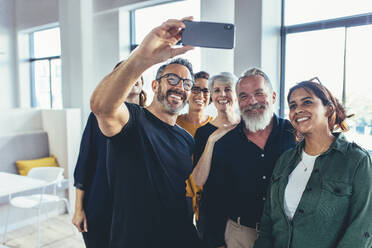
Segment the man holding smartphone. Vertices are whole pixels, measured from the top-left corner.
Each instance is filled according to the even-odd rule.
[[[191,157],[193,144],[193,139],[186,131],[176,125],[177,115],[185,104],[193,84],[193,74],[191,64],[182,59],[174,60],[160,67],[152,86],[154,93],[154,100],[148,107],[144,108],[131,104],[123,104],[127,97],[133,85],[144,71],[153,65],[183,53],[193,48],[189,46],[177,48],[172,48],[180,39],[180,32],[184,25],[183,20],[169,20],[150,32],[139,46],[131,55],[127,61],[103,79],[94,92],[91,98],[91,107],[98,120],[99,126],[103,134],[108,137],[109,146],[108,165],[112,173],[109,179],[113,201],[113,213],[110,242],[110,248],[134,247],[138,248],[159,247],[169,248],[180,247],[200,247],[194,227],[187,217],[187,212],[185,194],[185,181],[192,169]]]

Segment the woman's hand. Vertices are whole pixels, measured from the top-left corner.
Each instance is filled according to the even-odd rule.
[[[230,131],[238,125],[236,124],[234,125],[233,125],[221,127],[216,130],[209,136],[208,141],[208,142],[212,142],[213,144],[219,140],[221,138],[228,132]]]
[[[72,224],[75,225],[79,232],[88,232],[87,220],[86,216],[85,211],[81,209],[82,210],[75,210],[75,212],[72,220]]]

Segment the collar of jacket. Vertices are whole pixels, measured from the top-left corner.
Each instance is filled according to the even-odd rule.
[[[344,134],[342,133],[332,133],[336,138],[327,151],[322,154],[325,155],[329,153],[333,150],[336,150],[344,154],[345,154],[348,148],[348,143],[346,138]],[[297,155],[301,155],[303,148],[305,144],[305,139],[303,139],[296,147],[296,151]]]

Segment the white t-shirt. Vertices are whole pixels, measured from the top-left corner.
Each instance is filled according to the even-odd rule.
[[[285,212],[287,216],[291,221],[295,213],[301,198],[309,179],[313,169],[316,158],[320,155],[313,156],[306,154],[304,150],[302,153],[302,159],[296,167],[289,176],[287,185],[285,190],[284,201],[284,206]]]

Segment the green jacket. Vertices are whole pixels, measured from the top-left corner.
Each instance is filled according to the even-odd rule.
[[[255,244],[254,248],[337,248],[372,248],[372,168],[371,159],[369,153],[354,143],[348,142],[343,134],[335,134],[337,138],[328,150],[316,159],[312,173],[293,218],[290,222],[284,212],[284,193],[288,181],[288,177],[301,159],[301,154],[305,141],[300,142],[296,147],[287,151],[278,159],[272,176],[262,219],[259,237]]]

